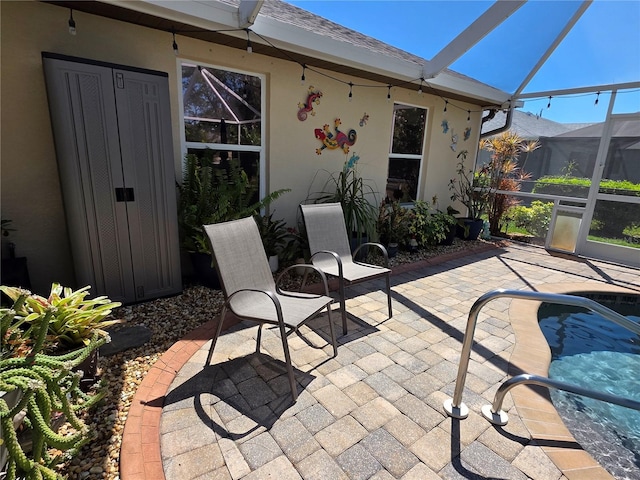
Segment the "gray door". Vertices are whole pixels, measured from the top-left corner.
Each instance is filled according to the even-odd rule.
[[[43,59],[67,223],[78,286],[92,285],[96,294],[108,295],[111,299],[128,303],[178,293],[181,286],[168,88],[166,75],[131,70],[110,65],[87,63],[44,54]]]

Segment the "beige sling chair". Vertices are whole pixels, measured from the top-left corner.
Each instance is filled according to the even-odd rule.
[[[316,267],[309,265],[304,267],[318,271],[323,281],[326,295],[282,291],[274,280],[255,220],[251,216],[243,219],[203,226],[209,238],[225,299],[216,333],[212,340],[206,364],[210,362],[228,309],[239,318],[259,323],[256,352],[260,352],[260,345],[263,323],[271,324],[279,327],[293,400],[295,402],[298,396],[288,344],[288,335],[295,331],[309,320],[317,316],[326,308],[328,318],[334,357],[337,355],[337,344],[331,316],[330,304],[334,301],[329,297],[326,277]]]
[[[300,205],[310,248],[312,263],[327,275],[339,278],[339,295],[342,314],[343,334],[347,334],[346,310],[345,301],[345,286],[385,276],[389,318],[393,317],[390,290],[390,272],[387,251],[381,244],[369,242],[362,245],[352,255],[341,203],[323,203],[318,204]],[[374,246],[380,249],[383,254],[385,267],[353,260],[357,257],[358,250],[365,246]]]

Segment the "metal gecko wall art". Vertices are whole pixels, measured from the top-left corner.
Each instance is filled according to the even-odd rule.
[[[334,132],[330,132],[330,126],[326,123],[322,129],[318,128],[314,130],[315,138],[322,142],[322,146],[316,149],[316,154],[320,156],[324,149],[342,149],[345,154],[349,152],[349,147],[355,144],[357,137],[357,133],[355,129],[350,129],[346,134],[338,129],[341,124],[341,120],[338,117],[334,122]]]
[[[301,121],[305,121],[310,113],[314,117],[316,113],[313,109],[313,104],[318,105],[322,96],[322,92],[318,90],[316,91],[313,86],[309,86],[308,93],[306,103],[298,102],[298,109],[297,118]]]

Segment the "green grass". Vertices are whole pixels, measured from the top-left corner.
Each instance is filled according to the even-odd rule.
[[[588,235],[588,240],[611,244],[616,245],[630,247],[640,249],[640,243],[632,243],[620,238],[613,238],[601,237],[593,235]]]

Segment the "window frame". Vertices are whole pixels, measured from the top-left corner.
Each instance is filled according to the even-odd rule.
[[[266,139],[266,118],[263,113],[266,112],[266,76],[258,73],[228,67],[223,65],[192,61],[185,58],[179,58],[177,62],[178,99],[179,109],[180,143],[183,160],[189,149],[201,149],[224,150],[238,152],[253,152],[258,153],[259,163],[259,192],[260,198],[264,197],[267,193],[266,188],[266,163],[265,159]],[[186,141],[184,106],[184,98],[182,80],[182,70],[183,66],[198,66],[228,71],[234,73],[256,77],[260,80],[260,145],[225,144],[217,143],[191,142]],[[181,164],[184,170],[184,159]]]
[[[428,133],[429,107],[425,106],[402,102],[394,101],[393,106],[388,157],[387,168],[387,186],[389,178],[391,160],[395,159],[418,160],[419,162],[418,176],[416,190],[416,199],[404,203],[411,204],[415,200],[419,200],[419,196],[423,182],[422,180],[425,156],[425,152]],[[393,153],[393,145],[395,126],[395,118],[396,106],[415,108],[421,109],[425,111],[424,128],[423,137],[421,143],[421,154],[411,154]]]

